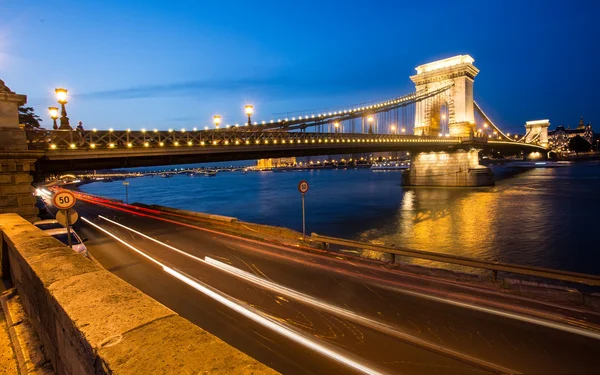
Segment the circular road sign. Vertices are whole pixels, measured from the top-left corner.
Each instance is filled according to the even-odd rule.
[[[298,189],[302,194],[306,193],[309,189],[309,185],[307,181],[303,180],[298,184]]]
[[[54,194],[52,201],[55,207],[62,210],[70,209],[75,205],[76,199],[73,193],[67,190],[62,190]]]
[[[66,227],[67,225],[66,215],[66,211],[65,210],[61,210],[56,213],[55,219],[61,224]],[[69,210],[69,224],[71,225],[75,223],[78,219],[78,215],[76,211],[72,210]]]

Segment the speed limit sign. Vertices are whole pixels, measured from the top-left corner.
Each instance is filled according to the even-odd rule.
[[[55,207],[62,210],[67,210],[71,208],[75,205],[76,199],[73,193],[67,190],[62,190],[54,194],[52,201]]]
[[[309,185],[307,181],[303,180],[298,184],[298,190],[303,194],[304,194],[308,191],[309,187]]]

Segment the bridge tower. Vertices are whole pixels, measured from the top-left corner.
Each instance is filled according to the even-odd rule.
[[[475,124],[473,96],[473,84],[475,76],[480,72],[473,64],[474,60],[470,55],[460,55],[421,65],[416,68],[417,74],[410,77],[415,84],[417,92],[421,91],[427,93],[446,87],[450,87],[446,91],[433,97],[417,103],[414,132],[415,135],[422,135],[437,136],[441,131],[441,110],[445,106],[448,114],[448,128],[451,136],[467,137],[473,134],[475,130]]]
[[[527,121],[525,125],[526,131],[525,143],[537,143],[544,147],[548,147],[548,130],[550,123],[548,119],[543,120]]]
[[[32,179],[31,172],[39,155],[35,155],[28,151],[25,131],[19,127],[18,107],[26,103],[26,96],[17,94],[10,90],[0,79],[0,213],[16,213],[31,221],[35,220],[39,210],[34,205],[35,201],[31,193],[31,185]]]

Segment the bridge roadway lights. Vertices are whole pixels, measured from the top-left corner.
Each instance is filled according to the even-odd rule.
[[[494,186],[494,179],[492,171],[488,168],[479,164],[478,150],[472,149],[468,151],[461,150],[450,152],[423,152],[411,154],[411,165],[409,170],[402,174],[402,184],[406,186],[428,186],[451,187],[467,187],[490,186]]]

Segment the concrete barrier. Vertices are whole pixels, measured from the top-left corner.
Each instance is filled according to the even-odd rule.
[[[2,214],[0,218],[3,272],[9,271],[28,315],[43,343],[48,357],[57,374],[276,374],[276,372],[179,316],[174,312],[102,268],[41,231],[16,214]]]

